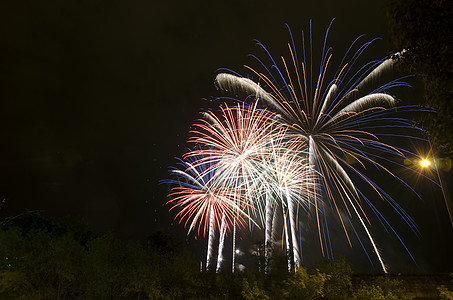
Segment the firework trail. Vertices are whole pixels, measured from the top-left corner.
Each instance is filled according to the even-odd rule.
[[[219,245],[218,257],[217,260],[216,273],[219,273],[221,269],[221,265],[223,260],[223,256],[224,242],[226,231],[226,227],[225,216],[223,213],[222,218],[222,220],[220,232]]]
[[[226,231],[227,224],[233,223],[233,220],[243,226],[248,216],[239,205],[236,197],[237,191],[233,192],[212,180],[215,171],[209,168],[209,164],[196,164],[194,163],[202,158],[194,157],[184,160],[179,160],[179,164],[181,168],[170,168],[170,173],[176,178],[164,181],[174,186],[168,196],[172,199],[166,203],[172,205],[171,210],[178,208],[179,211],[174,219],[180,218],[180,223],[184,221],[184,226],[189,225],[188,234],[196,229],[199,235],[201,230],[204,236],[208,232],[208,241],[206,265],[208,271],[211,264],[215,228],[221,228],[221,231]]]
[[[265,254],[265,273],[267,274],[269,271],[269,258],[273,247],[272,242],[272,228],[273,214],[273,210],[271,198],[271,196],[266,190],[265,197],[265,229],[265,244],[264,242],[265,251],[264,256]]]
[[[291,272],[292,267],[291,264],[291,255],[290,257],[291,250],[289,237],[288,220],[287,222],[286,212],[283,206],[282,207],[282,211],[284,219],[285,238],[286,246],[287,264],[287,268],[288,272]]]
[[[365,211],[361,198],[362,193],[350,177],[353,175],[365,183],[393,208],[417,235],[418,229],[411,217],[388,194],[363,172],[369,166],[373,166],[395,178],[412,190],[403,180],[391,172],[384,164],[402,167],[398,161],[414,154],[409,151],[383,142],[385,138],[392,137],[420,139],[421,130],[407,119],[393,115],[396,111],[396,99],[387,93],[391,88],[409,85],[400,78],[369,90],[382,72],[389,70],[402,52],[381,61],[373,61],[358,67],[358,59],[374,40],[359,45],[360,37],[353,42],[344,56],[330,82],[326,80],[328,69],[332,56],[332,48],[326,48],[327,39],[331,25],[327,29],[318,70],[313,65],[313,46],[310,22],[308,44],[302,31],[302,55],[298,52],[290,29],[291,41],[288,45],[291,60],[287,60],[282,56],[279,64],[261,42],[256,43],[265,53],[264,60],[252,55],[262,72],[246,66],[258,78],[262,86],[252,80],[225,73],[217,74],[216,85],[223,90],[236,91],[251,95],[264,106],[278,114],[280,123],[287,127],[286,138],[292,143],[297,143],[308,149],[308,163],[319,175],[317,180],[322,184],[324,192],[313,199],[321,248],[324,255],[331,256],[331,244],[320,219],[325,206],[321,203],[322,197],[326,197],[337,215],[349,244],[352,248],[351,240],[345,223],[353,218],[357,219],[363,227],[384,272],[388,272],[369,229],[371,222]],[[384,227],[389,226],[392,232],[397,233],[365,197],[365,201]],[[398,107],[399,112],[416,110],[412,107]],[[396,235],[410,256],[415,261],[399,236]],[[352,165],[351,160],[357,163],[359,167]],[[402,132],[410,132],[409,136]]]

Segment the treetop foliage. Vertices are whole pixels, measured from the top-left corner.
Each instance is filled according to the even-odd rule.
[[[199,263],[190,254],[175,243],[173,238],[162,232],[156,232],[144,241],[124,241],[117,239],[111,234],[98,235],[88,234],[89,228],[85,226],[85,234],[81,231],[80,222],[56,221],[47,219],[35,213],[27,212],[0,227],[0,299],[340,299],[410,299],[403,280],[382,276],[358,281],[351,269],[344,259],[340,258],[330,261],[323,261],[317,266],[309,269],[301,267],[296,273],[286,273],[285,268],[277,268],[277,261],[269,274],[264,274],[263,270],[228,273],[200,272]],[[451,288],[448,284],[439,287],[439,294],[447,295]],[[90,237],[86,239],[77,239],[77,232]]]
[[[438,113],[428,115],[419,121],[426,130],[431,141],[436,147],[440,154],[453,154],[453,25],[453,2],[449,0],[432,0],[428,1],[418,0],[393,0],[387,10],[387,14],[391,39],[397,51],[407,50],[401,60],[400,67],[411,73],[419,74],[425,90],[423,102],[419,103],[434,108]]]

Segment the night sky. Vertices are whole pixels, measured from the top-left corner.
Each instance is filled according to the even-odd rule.
[[[72,215],[85,217],[97,232],[111,231],[123,238],[142,238],[160,229],[185,239],[185,230],[173,221],[174,214],[163,206],[168,188],[157,183],[168,176],[167,167],[175,164],[174,158],[184,153],[190,125],[198,118],[200,109],[213,107],[212,103],[202,99],[217,96],[213,81],[218,68],[224,67],[243,72],[242,65],[249,62],[248,54],[256,52],[253,39],[257,39],[268,45],[272,53],[286,55],[289,37],[284,23],[288,23],[296,34],[303,29],[308,30],[309,20],[313,20],[313,36],[320,42],[330,21],[336,17],[329,39],[335,53],[342,55],[353,40],[360,34],[382,38],[365,54],[371,59],[382,58],[393,51],[388,38],[385,10],[386,1],[234,1],[149,1],[108,1],[92,0],[72,1],[43,0],[39,1],[1,1],[0,6],[0,139],[0,196],[4,201],[0,214],[1,218],[12,217],[27,209],[41,211],[44,216],[56,217]],[[410,262],[400,248],[388,251],[389,264],[396,271],[453,272],[453,230],[449,224],[441,192],[430,185],[423,201],[396,193],[395,198],[404,202],[421,228],[421,239],[402,230],[420,266],[404,268]],[[206,244],[190,235],[186,240],[200,249]],[[386,247],[386,235],[379,235],[382,249]],[[451,170],[445,177],[451,182]],[[364,271],[370,266],[365,262]]]

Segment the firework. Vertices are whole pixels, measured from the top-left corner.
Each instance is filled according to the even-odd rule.
[[[417,227],[409,215],[363,171],[370,165],[405,183],[391,171],[386,165],[402,166],[399,162],[412,152],[383,142],[386,137],[393,136],[411,139],[413,135],[399,134],[395,131],[415,132],[420,133],[420,129],[407,120],[393,115],[397,101],[388,92],[391,88],[408,85],[401,79],[396,79],[376,88],[370,89],[381,73],[389,69],[402,53],[398,53],[380,61],[373,61],[361,67],[357,66],[358,59],[373,41],[358,45],[358,39],[354,41],[343,58],[331,81],[325,79],[332,56],[332,48],[327,48],[326,43],[331,23],[325,37],[318,72],[313,65],[313,56],[311,28],[309,34],[309,47],[305,47],[305,36],[302,32],[302,54],[299,56],[290,30],[291,41],[288,45],[291,60],[282,57],[278,64],[262,43],[256,43],[262,49],[270,66],[257,57],[253,55],[262,71],[246,66],[261,81],[261,85],[250,79],[224,73],[219,74],[216,78],[217,86],[224,90],[248,94],[263,106],[278,114],[279,123],[287,128],[285,139],[292,144],[299,144],[300,149],[308,149],[308,164],[317,174],[315,181],[321,182],[324,190],[324,197],[329,200],[341,223],[350,246],[352,245],[346,224],[355,218],[359,221],[365,232],[384,272],[387,270],[369,228],[371,223],[363,203],[367,204],[376,217],[396,234],[394,230],[362,193],[352,178],[352,174],[364,182],[401,215],[404,220],[413,231],[417,233]],[[315,209],[322,254],[331,257],[332,253],[330,241],[322,223],[327,224],[320,214],[325,208],[321,195],[314,194],[313,205]],[[399,107],[400,112],[411,108]],[[293,247],[297,241],[293,235]],[[293,209],[288,201],[288,209]],[[412,259],[412,255],[402,242]],[[358,166],[353,165],[351,161],[356,162]]]
[[[178,208],[179,210],[175,218],[180,218],[180,223],[183,222],[185,227],[189,226],[188,233],[196,229],[199,235],[201,230],[203,235],[208,234],[208,241],[206,265],[208,271],[211,264],[214,235],[216,228],[221,228],[223,234],[230,223],[237,222],[243,225],[248,216],[238,204],[242,200],[237,198],[237,190],[233,191],[220,185],[213,181],[214,171],[208,168],[209,164],[195,164],[193,163],[201,158],[195,156],[195,159],[180,160],[179,164],[181,168],[171,168],[170,172],[175,178],[164,182],[174,185],[169,194],[170,200],[166,203],[172,206],[170,210]]]
[[[282,209],[285,229],[287,253],[290,258],[291,248],[294,264],[294,269],[297,270],[301,263],[299,244],[297,237],[298,207],[308,208],[314,191],[316,191],[316,183],[313,177],[314,172],[309,166],[306,159],[307,153],[299,144],[286,141],[286,132],[279,136],[272,138],[268,146],[270,150],[264,155],[260,163],[260,178],[256,181],[261,183],[259,188],[253,189],[260,195],[265,195],[265,261],[266,271],[268,266],[269,252],[273,248],[272,241],[272,231],[276,229],[273,223],[275,213],[279,211],[277,208],[281,205]],[[287,227],[286,218],[288,214],[291,227]],[[288,269],[291,269],[291,264],[289,259]],[[291,235],[291,242],[288,240]]]
[[[185,157],[202,157],[194,163],[199,166],[209,164],[208,170],[216,175],[210,179],[212,185],[221,186],[231,191],[236,206],[247,212],[250,218],[262,218],[264,209],[261,204],[259,190],[262,183],[261,168],[263,159],[270,151],[269,144],[273,137],[281,137],[283,132],[281,127],[276,126],[274,115],[256,109],[256,106],[248,107],[240,104],[234,107],[221,106],[220,118],[212,112],[205,113],[204,118],[194,125],[189,142],[199,145],[199,149],[187,153]],[[232,263],[234,272],[235,259],[236,223],[233,217],[233,259]]]

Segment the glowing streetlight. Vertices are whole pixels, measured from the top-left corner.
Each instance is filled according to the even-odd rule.
[[[431,164],[429,160],[425,159],[421,160],[420,164],[423,168],[426,167],[430,166],[430,164]]]

